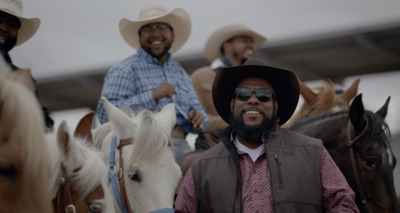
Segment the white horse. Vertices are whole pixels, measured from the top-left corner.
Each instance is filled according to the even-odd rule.
[[[27,213],[33,213],[37,212],[48,213],[52,212],[51,197],[48,186],[49,177],[48,162],[47,156],[42,154],[46,146],[45,141],[45,135],[43,115],[38,102],[33,93],[21,82],[15,79],[16,75],[4,61],[0,58],[0,212]],[[28,80],[33,81],[30,77]]]
[[[93,148],[87,146],[86,141],[73,136],[68,131],[67,125],[64,120],[60,125],[56,133],[48,134],[46,139],[48,147],[49,154],[51,161],[51,178],[49,183],[51,188],[51,193],[53,198],[54,212],[62,212],[93,213],[102,212],[111,213],[115,212],[111,193],[108,191],[107,180],[107,174],[108,169],[102,159],[101,153]]]
[[[103,96],[102,101],[104,102],[110,122],[104,124],[93,131],[93,141],[105,154],[105,161],[110,163],[109,166],[112,170],[109,175],[111,183],[115,186],[110,189],[114,192],[116,210],[117,208],[121,212],[133,212],[138,213],[162,210],[172,212],[175,190],[182,174],[178,164],[174,161],[173,146],[170,137],[170,133],[176,122],[175,109],[173,104],[166,105],[160,112],[155,113],[145,110],[141,112],[132,118],[111,104]]]

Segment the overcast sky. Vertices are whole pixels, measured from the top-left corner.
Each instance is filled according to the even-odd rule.
[[[38,80],[93,70],[103,67],[109,67],[135,52],[122,38],[118,29],[118,24],[121,18],[127,18],[134,21],[138,19],[139,11],[142,6],[149,2],[144,0],[120,0],[116,1],[106,0],[23,0],[23,16],[28,18],[36,17],[41,19],[41,25],[35,36],[25,43],[13,49],[11,54],[15,64],[21,67],[31,68],[34,76]],[[400,0],[333,0],[329,1],[313,0],[171,0],[161,0],[168,12],[178,7],[187,11],[191,17],[192,31],[189,40],[174,56],[181,56],[202,53],[204,45],[209,35],[217,29],[225,25],[237,23],[244,23],[268,38],[266,45],[273,45],[274,43],[332,33],[360,30],[370,27],[400,22]]]

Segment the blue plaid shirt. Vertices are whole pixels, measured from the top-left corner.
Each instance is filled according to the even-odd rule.
[[[180,64],[172,60],[169,55],[165,62],[162,66],[158,60],[154,58],[140,47],[135,55],[130,56],[121,62],[113,66],[105,76],[104,83],[102,90],[101,95],[105,97],[114,105],[118,108],[130,108],[136,113],[144,109],[148,109],[155,112],[159,111],[169,103],[173,103],[181,108],[187,114],[183,115],[176,109],[177,120],[175,126],[183,129],[185,133],[191,132],[196,133],[190,121],[185,120],[189,112],[196,110],[200,110],[205,118],[205,125],[202,130],[205,130],[208,123],[208,118],[203,107],[199,103],[191,81],[189,76],[185,71]],[[170,98],[163,98],[157,101],[153,95],[153,90],[166,81],[173,85],[177,93]],[[98,103],[97,110],[98,118],[102,124],[108,121],[107,113],[101,100]]]

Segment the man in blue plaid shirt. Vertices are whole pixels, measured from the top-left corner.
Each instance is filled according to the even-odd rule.
[[[175,151],[175,159],[179,160],[181,156],[191,151],[191,150],[185,138],[189,132],[196,133],[200,130],[205,130],[208,123],[208,118],[203,108],[198,101],[189,76],[185,71],[180,64],[171,59],[171,53],[175,52],[185,43],[189,36],[191,28],[191,23],[188,14],[183,10],[178,8],[168,13],[163,5],[154,3],[145,6],[140,10],[139,21],[132,21],[125,19],[120,20],[120,30],[121,34],[128,44],[137,49],[137,53],[130,56],[110,69],[105,78],[101,96],[105,97],[114,105],[119,108],[130,108],[136,113],[144,109],[148,109],[154,111],[159,111],[166,105],[170,103],[174,103],[176,108],[176,113],[177,119],[175,127],[171,134],[174,143]],[[102,101],[99,101],[97,109],[98,118],[102,124],[108,121],[107,115]]]

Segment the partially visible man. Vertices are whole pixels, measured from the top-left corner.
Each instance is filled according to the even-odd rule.
[[[185,176],[184,181],[175,203],[175,212],[324,212],[359,212],[354,200],[355,195],[341,172],[319,139],[309,137],[280,127],[289,119],[295,110],[299,99],[299,86],[295,74],[289,71],[267,66],[263,60],[250,59],[242,66],[223,68],[218,72],[214,81],[212,92],[214,104],[218,113],[230,126],[218,132],[222,142],[207,151],[197,158]]]
[[[177,123],[171,134],[174,143],[175,151],[175,159],[178,160],[185,154],[192,151],[186,140],[186,135],[190,132],[196,133],[200,130],[207,128],[208,118],[203,108],[198,101],[189,76],[185,71],[180,64],[171,59],[171,54],[177,51],[188,39],[191,29],[191,23],[188,14],[182,9],[178,8],[168,13],[163,5],[154,3],[145,6],[141,9],[138,21],[131,21],[126,19],[122,19],[119,26],[121,35],[130,46],[137,50],[136,54],[130,56],[110,69],[105,78],[101,96],[105,97],[118,108],[130,108],[136,113],[144,109],[148,109],[156,112],[160,110],[166,105],[174,102],[176,109]],[[99,101],[97,109],[98,118],[102,124],[108,121],[107,115],[102,101]]]
[[[35,81],[31,75],[30,70],[21,69],[14,65],[8,52],[15,46],[17,46],[25,42],[33,36],[39,28],[40,22],[39,18],[32,18],[30,19],[22,17],[22,4],[21,0],[0,0],[0,51],[4,59],[11,67],[13,72],[19,73],[19,76],[24,76],[29,75],[33,82],[23,82],[29,89],[33,91],[38,99],[39,101],[39,96]],[[48,132],[53,130],[54,122],[50,116],[47,108],[42,105],[42,109],[45,121],[46,131]],[[27,79],[22,77],[21,79]]]
[[[213,81],[218,70],[223,67],[228,67],[241,65],[248,59],[253,57],[254,51],[266,41],[266,38],[250,29],[246,25],[240,24],[235,24],[223,27],[214,32],[209,38],[206,43],[204,54],[207,59],[212,62],[210,66],[205,66],[194,71],[191,75],[192,82],[200,103],[205,109],[209,119],[209,124],[206,130],[211,136],[216,137],[216,130],[229,126],[218,114],[213,104],[211,92]],[[207,145],[200,140],[196,140],[196,147],[203,147],[207,148]]]

